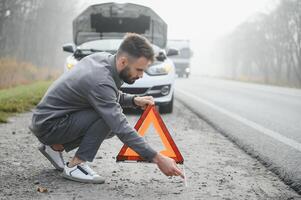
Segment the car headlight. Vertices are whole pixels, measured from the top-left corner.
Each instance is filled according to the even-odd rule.
[[[76,65],[78,61],[73,57],[69,57],[68,59],[67,57],[66,66],[68,70],[69,70],[74,67],[75,63]]]
[[[172,69],[172,66],[167,64],[163,65],[153,65],[149,66],[147,70],[145,72],[150,75],[165,75],[169,73]]]

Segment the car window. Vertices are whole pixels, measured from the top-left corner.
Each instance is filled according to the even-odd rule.
[[[81,49],[91,49],[103,51],[116,51],[121,43],[123,41],[120,39],[104,39],[102,40],[97,40],[91,41],[84,43],[78,47]]]
[[[80,50],[91,51],[91,52],[95,51],[99,51],[116,52],[120,45],[122,41],[122,39],[103,39],[101,40],[95,40],[83,43],[79,47]],[[155,45],[152,45],[154,52],[156,60],[157,61],[162,61],[165,59],[166,55],[165,51],[163,50],[159,47]],[[164,57],[162,60],[162,56]]]

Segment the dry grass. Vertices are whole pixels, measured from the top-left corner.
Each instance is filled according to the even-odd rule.
[[[44,67],[37,67],[30,63],[26,62],[19,61],[15,59],[11,58],[0,58],[0,123],[7,122],[7,118],[15,113],[23,112],[29,110],[38,103],[53,80],[59,76],[62,72],[62,70],[55,69],[51,69]]]
[[[61,75],[61,70],[54,69],[50,69],[45,67],[39,67],[35,66],[32,64],[27,62],[17,61],[16,59],[12,58],[0,58],[0,89],[13,87],[18,85],[22,85],[31,83],[35,81],[44,80],[52,80],[56,78],[60,73]]]

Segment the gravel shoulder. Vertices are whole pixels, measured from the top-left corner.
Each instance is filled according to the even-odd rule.
[[[255,199],[270,200],[301,199],[299,195],[285,184],[274,174],[268,170],[259,162],[247,154],[190,111],[179,102],[175,102],[174,114],[161,115],[185,160],[185,165],[180,167],[185,169],[188,186],[178,177],[166,177],[158,170],[155,164],[139,163],[116,163],[115,158],[123,144],[115,137],[104,142],[100,148],[96,158],[91,165],[96,171],[106,178],[106,183],[99,185],[77,183],[63,179],[60,173],[53,169],[50,163],[37,151],[38,142],[28,129],[31,113],[24,113],[11,118],[9,124],[0,124],[0,199],[111,199],[221,199],[228,200]],[[140,116],[138,114],[127,114],[128,118],[133,126]],[[44,193],[36,192],[39,186],[47,188],[48,192]],[[154,144],[159,142],[149,136],[147,140]],[[66,161],[72,156],[73,152],[64,155]]]

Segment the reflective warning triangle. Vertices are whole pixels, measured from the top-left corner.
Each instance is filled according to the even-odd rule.
[[[164,145],[165,149],[161,150],[160,153],[173,159],[178,163],[183,163],[184,161],[182,156],[171,136],[168,130],[159,114],[156,109],[154,105],[151,105],[147,107],[147,108],[143,113],[138,121],[135,126],[135,128],[140,136],[145,136],[147,129],[151,126],[149,125],[153,124],[155,129],[160,137],[163,145]],[[146,161],[141,157],[133,150],[126,145],[124,145],[117,156],[116,161]]]

